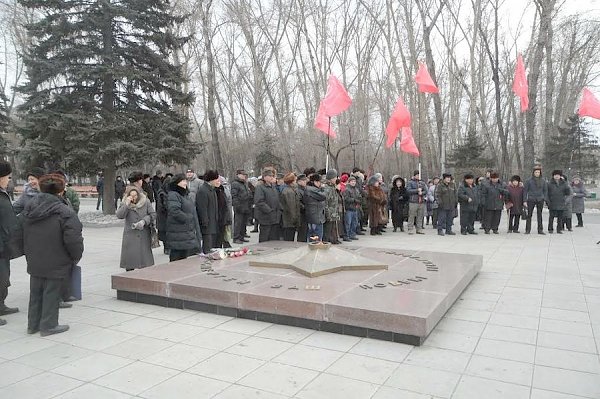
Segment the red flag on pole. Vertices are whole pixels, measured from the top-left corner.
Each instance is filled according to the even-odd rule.
[[[411,126],[411,115],[404,102],[403,101],[402,97],[399,97],[392,114],[388,122],[386,129],[386,134],[387,138],[386,143],[386,147],[389,148],[393,145],[399,134],[401,128]]]
[[[402,151],[416,156],[420,156],[420,152],[415,143],[411,127],[402,127],[402,137],[400,145],[401,152]]]
[[[317,115],[315,119],[314,127],[332,138],[336,139],[336,133],[330,125],[330,118],[326,114],[323,106],[323,102],[321,102]]]
[[[418,86],[418,91],[425,93],[440,93],[438,88],[433,81],[424,63],[420,62],[418,71],[415,77],[415,80]]]
[[[352,101],[346,90],[339,80],[334,76],[329,76],[327,92],[321,103],[321,105],[326,116],[331,117],[338,115],[349,108],[352,102]]]
[[[588,88],[583,88],[583,94],[582,99],[579,106],[578,115],[583,117],[588,116],[596,119],[600,119],[600,102]]]
[[[519,54],[517,60],[514,76],[513,88],[512,89],[515,94],[520,98],[521,108],[521,112],[526,112],[529,108],[528,85],[525,68],[522,56],[523,55]]]

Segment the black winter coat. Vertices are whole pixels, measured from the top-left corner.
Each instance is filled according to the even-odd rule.
[[[490,181],[486,184],[480,184],[482,203],[486,210],[502,210],[504,206],[504,201],[509,195],[508,191],[503,183],[499,181],[495,184]]]
[[[566,200],[567,196],[569,196],[571,192],[569,187],[565,180],[560,179],[558,184],[553,178],[548,184],[548,208],[551,210],[567,210]]]
[[[456,208],[458,199],[456,186],[453,181],[447,184],[444,181],[440,181],[435,190],[435,199],[438,205],[438,209],[448,210],[452,210]]]
[[[195,203],[198,221],[200,226],[201,233],[204,235],[211,234],[218,234],[218,207],[217,194],[215,188],[207,182],[204,182],[198,190],[195,196]]]
[[[7,192],[1,189],[0,190],[0,259],[10,259],[9,243],[11,236],[15,231],[17,227],[17,221],[10,198]]]
[[[23,247],[27,262],[27,272],[34,277],[61,279],[69,277],[72,266],[78,263],[82,256],[84,248],[83,244],[82,225],[73,209],[71,209],[65,201],[57,196],[45,193],[40,193],[28,204],[23,212]]]
[[[279,224],[281,217],[281,208],[279,195],[280,194],[275,185],[269,185],[264,182],[256,186],[254,195],[255,211],[255,218],[258,220],[259,224],[268,225],[272,225]]]
[[[462,211],[476,212],[480,204],[480,200],[477,186],[469,186],[463,182],[458,189],[458,200]],[[469,203],[469,198],[471,200]]]
[[[305,209],[306,224],[322,224],[326,222],[325,213],[325,206],[326,196],[323,189],[308,185],[305,190],[302,199]]]
[[[182,250],[198,250],[200,247],[201,236],[197,213],[195,205],[188,195],[187,190],[175,185],[170,187],[170,191],[166,194],[168,197],[168,209],[166,223],[166,241],[171,249]]]
[[[250,190],[246,182],[236,179],[231,183],[231,192],[233,208],[235,213],[250,213],[250,201],[251,195]]]
[[[168,193],[170,190],[170,179],[157,191],[156,202],[156,220],[159,240],[164,242],[167,240],[166,235],[167,226],[168,208]]]

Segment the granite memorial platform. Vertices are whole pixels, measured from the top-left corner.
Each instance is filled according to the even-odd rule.
[[[189,309],[331,332],[420,345],[480,270],[483,262],[482,256],[422,251],[345,246],[328,249],[310,250],[307,244],[276,241],[249,246],[253,254],[213,261],[196,256],[184,260],[123,273],[112,276],[112,286],[117,292],[118,299],[184,309]]]

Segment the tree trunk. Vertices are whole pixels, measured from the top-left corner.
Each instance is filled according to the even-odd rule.
[[[103,118],[106,124],[110,124],[113,117],[114,107],[114,78],[112,73],[113,65],[113,41],[112,18],[110,8],[110,0],[102,0],[103,22],[103,27],[102,31],[103,39],[103,63],[106,71],[103,76],[103,87],[102,108],[104,112]],[[116,159],[105,159],[101,161],[105,164],[104,173],[104,179],[105,183],[103,197],[103,214],[108,215],[115,214],[115,189],[114,184],[116,176]]]

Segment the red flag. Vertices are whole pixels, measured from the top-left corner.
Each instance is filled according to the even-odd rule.
[[[420,62],[418,71],[415,77],[415,80],[418,86],[418,91],[425,93],[440,93],[438,88],[433,81],[424,63]]]
[[[325,114],[323,106],[323,102],[321,102],[317,115],[315,119],[314,127],[332,138],[336,139],[336,133],[330,125],[330,118]]]
[[[386,129],[386,137],[387,135],[386,147],[389,148],[393,145],[398,136],[400,129],[404,127],[411,127],[411,116],[409,111],[403,101],[402,97],[399,97],[392,114],[388,122]]]
[[[416,156],[420,156],[420,152],[415,143],[411,127],[402,127],[402,137],[400,145],[401,152],[402,151]]]
[[[583,117],[588,116],[596,119],[600,119],[600,102],[588,88],[583,88],[583,96],[578,111],[578,115]]]
[[[521,112],[526,112],[529,108],[528,85],[525,68],[522,56],[523,55],[519,54],[517,60],[516,68],[515,69],[513,86],[512,90],[520,98],[521,108]]]
[[[329,77],[327,92],[321,103],[321,105],[326,116],[331,117],[338,115],[349,108],[352,102],[352,101],[346,90],[338,79],[333,75]]]

